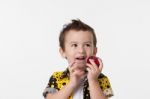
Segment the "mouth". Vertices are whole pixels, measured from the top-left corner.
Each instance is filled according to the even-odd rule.
[[[85,67],[86,63],[86,56],[79,56],[75,58],[75,61],[78,65],[78,69],[83,70],[85,71],[86,69],[86,65]]]
[[[82,56],[81,57],[77,57],[76,60],[83,61],[87,60],[86,59],[86,57]]]
[[[75,59],[77,63],[84,63],[85,65],[86,61],[86,57],[84,56],[79,56],[81,57],[76,57]]]

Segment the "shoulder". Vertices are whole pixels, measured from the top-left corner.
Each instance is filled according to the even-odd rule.
[[[69,74],[67,70],[63,70],[65,71],[60,71],[54,72],[51,76],[51,78],[62,79],[60,80],[65,79],[69,78]]]
[[[64,72],[62,71],[59,71],[55,72],[51,75],[54,77],[61,77],[62,76]]]
[[[62,71],[58,71],[53,73],[52,76],[52,77],[56,78],[60,78],[60,79],[64,78],[68,78],[69,76],[69,72],[68,67],[66,70]]]

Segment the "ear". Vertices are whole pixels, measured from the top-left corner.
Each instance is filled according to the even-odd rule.
[[[93,53],[94,57],[97,53],[97,47],[94,47]]]
[[[63,49],[60,47],[59,50],[60,53],[63,58],[66,58],[66,55]]]

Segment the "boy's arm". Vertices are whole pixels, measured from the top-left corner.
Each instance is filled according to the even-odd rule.
[[[91,99],[107,99],[107,98],[104,94],[99,85],[99,84],[98,80],[92,80],[94,81],[89,81],[89,83],[90,95]]]
[[[99,77],[103,67],[103,64],[101,59],[98,59],[100,63],[99,67],[95,64],[94,60],[90,60],[91,64],[87,64],[88,68],[87,69],[88,72],[87,77],[89,82],[89,86],[90,94],[91,99],[108,99],[106,98],[112,96],[112,93],[109,93],[103,92],[107,89],[106,87],[104,91],[104,88],[103,90],[101,89],[99,81],[100,79],[98,80]],[[102,82],[108,84],[110,87],[108,79],[106,78],[108,77],[103,77],[102,79],[101,77]],[[106,79],[107,83],[105,81]]]
[[[74,90],[74,86],[73,88],[72,86],[69,82],[67,85],[62,88],[62,89],[57,92],[53,93],[49,93],[46,95],[46,99],[61,99],[59,98],[64,99],[68,99],[70,95],[71,95]]]

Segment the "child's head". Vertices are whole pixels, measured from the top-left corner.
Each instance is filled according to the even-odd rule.
[[[67,58],[68,62],[71,63],[69,62],[73,61],[77,59],[80,60],[84,60],[84,62],[86,58],[91,55],[96,55],[97,50],[96,46],[97,42],[96,36],[93,28],[79,20],[72,20],[72,22],[68,24],[65,25],[60,34],[59,39],[60,48],[60,52],[63,57]]]
[[[97,39],[93,28],[79,20],[72,20],[72,22],[68,24],[65,24],[64,27],[60,33],[59,40],[59,44],[62,49],[65,50],[64,43],[65,45],[65,36],[67,35],[68,31],[72,30],[79,31],[87,31],[91,32],[91,33],[93,37],[93,42],[95,47],[96,47],[97,41]]]

